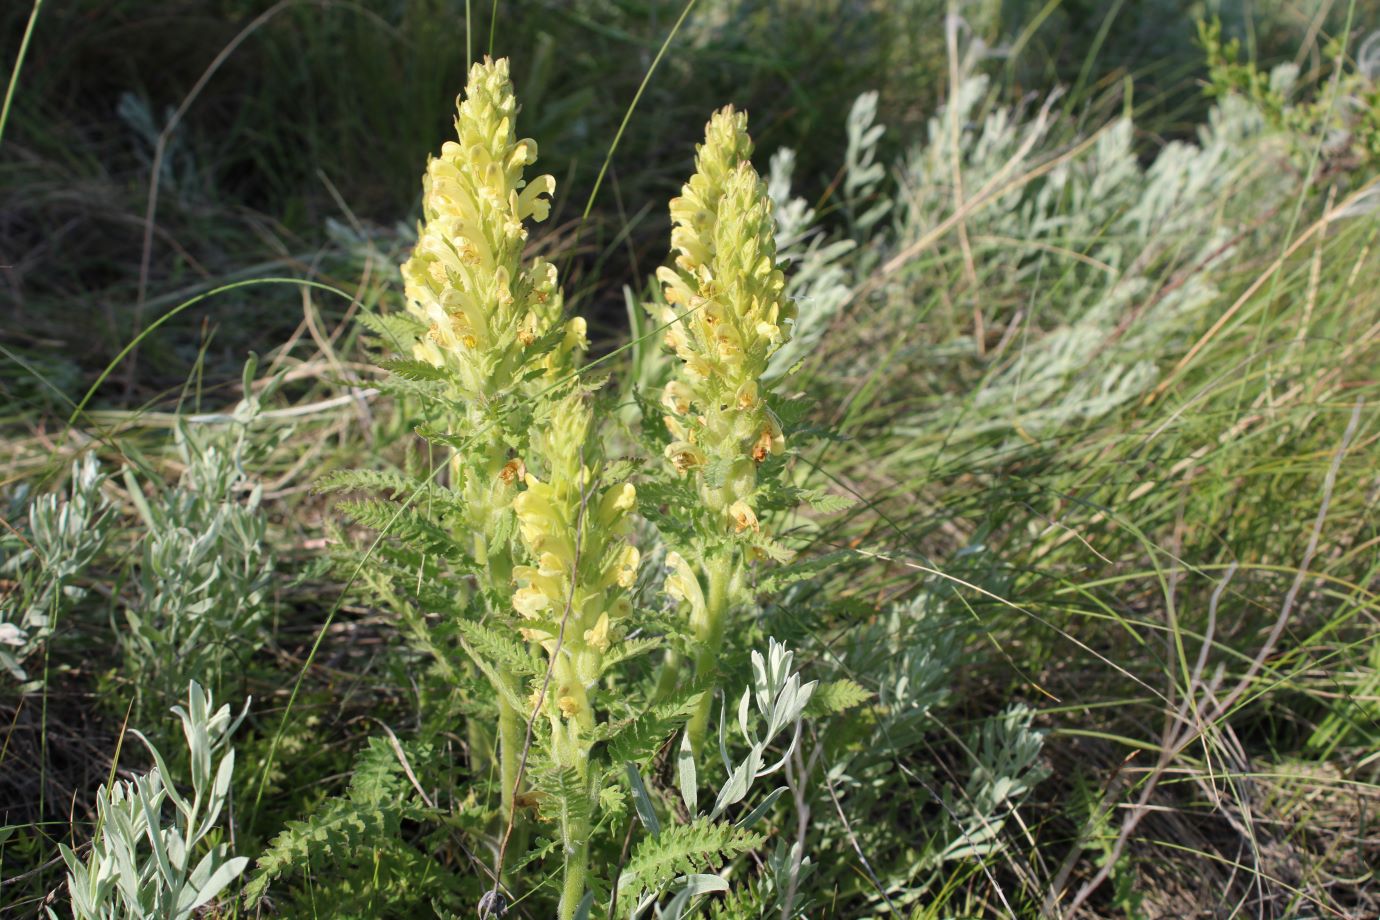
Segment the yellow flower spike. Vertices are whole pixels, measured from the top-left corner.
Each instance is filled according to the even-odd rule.
[[[538,588],[531,586],[520,589],[513,594],[513,604],[516,611],[525,618],[534,619],[542,615],[550,606],[550,601],[546,594]]]
[[[681,416],[689,414],[694,398],[694,390],[681,380],[671,380],[664,388],[661,401],[663,406],[676,415]]]
[[[537,431],[532,435],[533,455],[546,465],[548,481],[528,473],[525,490],[512,501],[521,541],[537,564],[516,567],[513,576],[520,586],[515,595],[527,609],[538,610],[547,620],[566,620],[557,664],[568,672],[570,687],[592,688],[602,672],[602,656],[613,640],[615,621],[631,612],[624,592],[635,582],[639,552],[625,540],[636,505],[637,490],[629,483],[614,483],[600,489],[601,451],[592,431],[592,414],[587,395],[575,389],[538,413]],[[537,637],[549,655],[556,655],[556,634]],[[581,726],[589,703],[582,702]],[[543,595],[540,604],[533,594]]]
[[[704,466],[707,461],[705,453],[686,441],[678,441],[666,446],[664,453],[679,473],[683,474],[700,467]]]
[[[689,431],[681,420],[671,415],[664,415],[663,421],[668,431],[676,441],[686,441],[690,436]]]
[[[610,646],[610,621],[607,613],[603,613],[599,617],[594,626],[585,631],[583,638],[586,644],[602,653],[606,652]]]
[[[671,205],[674,266],[658,270],[666,304],[660,311],[661,321],[674,323],[667,329],[667,343],[681,360],[677,379],[668,384],[662,396],[666,425],[674,440],[664,453],[679,473],[690,473],[721,461],[732,469],[725,486],[711,489],[701,480],[701,491],[708,506],[722,513],[724,530],[732,535],[760,529],[752,503],[756,485],[755,466],[785,449],[780,426],[765,403],[761,378],[773,353],[788,340],[796,308],[785,295],[785,276],[777,261],[771,205],[765,184],[747,159],[752,151],[744,114],[729,107],[715,114],[707,126],[705,142],[697,149],[696,172]]]
[[[759,522],[751,507],[743,501],[736,501],[729,507],[729,514],[734,522],[735,529],[740,532],[748,530],[759,530]]]
[[[472,403],[504,389],[520,378],[525,344],[538,340],[559,321],[561,306],[554,267],[540,258],[525,266],[521,257],[528,235],[524,221],[543,221],[548,215],[556,180],[547,174],[526,181],[524,171],[537,159],[536,143],[515,135],[517,108],[507,60],[487,61],[472,66],[464,95],[458,104],[455,125],[457,140],[444,143],[440,155],[429,161],[423,184],[423,221],[413,253],[403,267],[407,308],[430,326],[429,340],[418,344],[414,357],[456,371],[461,398]]]
[[[636,488],[630,483],[620,483],[605,490],[600,500],[596,514],[599,526],[610,530],[626,519],[626,514],[636,508]]]

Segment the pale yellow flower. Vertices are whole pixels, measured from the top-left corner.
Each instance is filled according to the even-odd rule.
[[[550,622],[566,621],[558,664],[569,669],[572,682],[586,684],[597,679],[602,669],[602,656],[614,640],[616,623],[631,612],[625,594],[635,581],[640,555],[626,538],[636,506],[636,490],[630,483],[614,483],[600,488],[600,451],[592,436],[592,415],[587,397],[574,390],[548,408],[532,438],[533,453],[544,461],[549,478],[544,480],[529,472],[525,489],[513,500],[520,540],[536,564],[514,567],[514,607],[523,618],[543,618]],[[549,654],[557,654],[557,631],[532,631]]]
[[[771,203],[764,182],[752,167],[745,115],[728,107],[716,113],[707,126],[705,142],[697,148],[696,171],[672,204],[674,266],[659,269],[665,303],[658,318],[669,325],[665,341],[681,360],[678,375],[662,393],[666,424],[674,439],[665,454],[677,471],[686,474],[720,460],[732,468],[725,485],[712,488],[702,482],[702,494],[710,508],[722,514],[725,528],[732,533],[759,530],[752,504],[756,485],[755,466],[785,449],[781,426],[767,405],[761,378],[773,353],[789,338],[796,305],[786,297],[784,273],[777,263]]]
[[[402,267],[407,308],[430,327],[427,337],[415,348],[415,358],[455,371],[461,396],[473,401],[513,385],[527,359],[524,350],[561,322],[562,303],[555,266],[538,258],[524,264],[522,254],[528,238],[527,221],[540,222],[548,216],[556,181],[548,174],[528,180],[524,171],[538,159],[536,142],[516,136],[517,107],[506,59],[473,64],[455,122],[457,140],[444,143],[439,156],[430,159],[423,182],[423,219],[412,255]],[[585,345],[583,322],[569,329],[565,342],[544,359],[548,366],[560,365]]]

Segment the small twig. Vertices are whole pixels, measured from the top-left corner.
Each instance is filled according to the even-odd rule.
[[[635,827],[634,820],[630,815],[628,824],[617,865],[610,881],[611,893],[610,905],[608,914],[609,918],[615,918],[617,914],[617,907],[619,891],[619,882],[630,851],[630,846]]]
[[[433,810],[437,807],[434,802],[425,791],[418,780],[402,747],[400,742],[391,728],[382,720],[376,718],[372,719],[382,727],[387,736],[391,746],[405,774],[414,788],[427,806]]]
[[[1135,804],[1128,813],[1104,864],[1079,890],[1068,910],[1072,916],[1109,876],[1134,830],[1149,811],[1148,802],[1171,762],[1193,741],[1206,736],[1208,726],[1223,718],[1250,686],[1281,637],[1309,571],[1330,505],[1341,464],[1359,425],[1363,401],[1358,400],[1325,477],[1321,502],[1303,558],[1273,627],[1245,673],[1230,692],[1215,705],[1208,717],[1190,721],[1188,717],[1197,702],[1213,699],[1220,676],[1206,685],[1201,685],[1201,676],[1207,661],[1207,650],[1216,621],[1218,603],[1237,567],[1233,563],[1214,590],[1209,605],[1209,629],[1191,676],[1184,700],[1167,718],[1162,753],[1156,766],[1147,779]],[[1203,700],[1197,696],[1198,686],[1203,686]],[[1184,723],[1176,732],[1174,723]]]
[[[1345,211],[1370,194],[1374,194],[1380,182],[1377,180],[1366,185],[1351,195],[1335,208],[1328,210],[1293,241],[1277,259],[1249,285],[1246,289],[1216,320],[1151,392],[1144,397],[1142,405],[1150,405],[1175,383],[1193,360],[1242,308],[1287,262],[1292,255],[1315,235],[1323,231]]]
[[[787,782],[795,802],[797,821],[795,847],[799,850],[792,858],[790,882],[782,905],[781,920],[790,920],[791,914],[798,891],[800,869],[804,854],[804,847],[810,816],[810,811],[805,788],[805,782],[810,768],[805,765],[798,744],[792,752],[793,764],[788,762],[785,773]],[[820,752],[820,746],[816,744],[815,753]]]
[[[372,399],[382,392],[376,388],[353,388],[351,393],[314,402],[280,409],[260,411],[255,418],[272,420],[293,419],[325,413],[338,408],[353,405],[358,401]],[[179,420],[189,424],[228,424],[237,421],[233,413],[221,412],[179,415],[175,413],[145,412],[127,414],[129,422],[150,425],[170,425]],[[91,414],[98,418],[108,418],[116,422],[125,417],[126,413],[103,412]]]
[[[1101,867],[1079,888],[1066,912],[1066,916],[1073,917],[1094,891],[1102,885],[1115,869],[1125,846],[1143,818],[1150,813],[1149,801],[1172,761],[1196,737],[1203,733],[1198,726],[1185,726],[1181,732],[1176,732],[1175,726],[1185,718],[1195,700],[1196,683],[1202,673],[1196,664],[1183,700],[1177,708],[1166,713],[1159,758],[1148,774],[1137,800],[1129,809]],[[1222,596],[1235,573],[1236,567],[1231,565],[1213,591],[1209,604],[1209,619],[1213,624],[1216,620],[1216,610]],[[1205,663],[1206,657],[1200,653],[1199,664]],[[1204,644],[1210,643],[1210,635]]]
[[[1262,647],[1237,685],[1216,707],[1214,719],[1224,715],[1248,687],[1279,640],[1291,614],[1299,593],[1308,576],[1311,564],[1317,550],[1322,530],[1330,505],[1341,464],[1359,425],[1364,400],[1358,399],[1325,477],[1322,497],[1309,540],[1295,577],[1287,593],[1278,617]]]

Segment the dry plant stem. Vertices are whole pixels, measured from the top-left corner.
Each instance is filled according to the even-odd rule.
[[[1316,234],[1325,231],[1328,225],[1368,196],[1374,194],[1380,181],[1372,181],[1347,197],[1342,204],[1328,210],[1293,241],[1277,259],[1222,313],[1208,330],[1202,335],[1164,378],[1157,387],[1144,397],[1142,405],[1149,405],[1165,393],[1180,377],[1201,351],[1288,261],[1290,257]]]
[[[730,551],[705,561],[705,573],[708,587],[704,616],[692,621],[695,639],[695,677],[702,681],[711,675],[717,667],[722,647],[727,611],[729,607],[736,567],[733,555]],[[689,723],[689,735],[693,751],[697,754],[701,751],[708,726],[713,700],[713,694],[705,693],[700,699]]]
[[[225,62],[248,37],[283,10],[295,4],[299,0],[282,0],[262,13],[242,29],[215,57],[169,119],[156,140],[152,162],[144,223],[145,230],[142,248],[134,314],[134,334],[142,332],[142,321],[151,267],[152,246],[160,187],[161,172],[168,145],[182,119],[210,80]],[[131,354],[128,368],[127,387],[132,386],[137,366],[138,354],[137,349]]]
[[[848,838],[868,878],[887,905],[888,909],[893,915],[897,914],[895,905],[891,902],[885,886],[880,881],[861,847],[837,795],[827,769],[824,774],[826,788]],[[812,724],[809,728],[812,739],[817,747],[821,744]]]
[[[953,186],[954,214],[962,213],[964,201],[964,188],[962,172],[962,159],[959,145],[958,94],[961,80],[958,46],[958,31],[962,21],[956,11],[955,4],[951,2],[945,25],[946,45],[949,62],[949,89],[950,99],[947,109],[949,114],[951,147],[950,152]],[[965,220],[960,219],[957,224],[957,233],[963,258],[965,275],[973,302],[974,343],[978,357],[985,357],[985,324],[978,295],[979,287],[973,254]]]

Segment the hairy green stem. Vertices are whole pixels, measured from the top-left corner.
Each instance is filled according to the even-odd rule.
[[[524,735],[524,722],[520,713],[500,696],[499,701],[499,732],[498,747],[503,818],[505,823],[511,820],[515,812],[515,798],[519,776],[519,768]]]
[[[714,672],[720,655],[725,628],[726,613],[729,608],[734,567],[731,554],[724,554],[705,562],[705,575],[708,582],[704,615],[693,623],[696,644],[694,656],[696,678],[703,680]],[[689,723],[689,735],[693,751],[698,754],[702,747],[713,703],[713,694],[707,691],[697,705]]]
[[[562,893],[558,913],[559,920],[573,920],[586,891],[590,847],[590,828],[588,819],[570,822],[567,826]]]
[[[667,649],[659,673],[654,698],[655,702],[662,702],[670,699],[676,688],[681,668],[682,656],[673,649]]]

